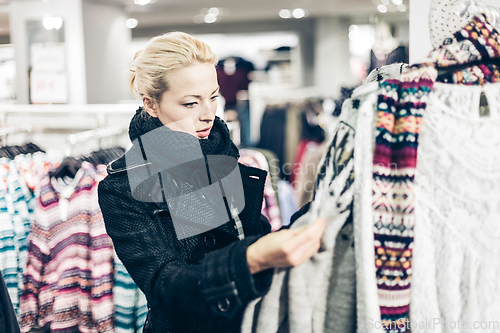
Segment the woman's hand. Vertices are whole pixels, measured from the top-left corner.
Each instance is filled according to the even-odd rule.
[[[314,224],[288,230],[283,230],[264,236],[248,247],[247,252],[247,261],[252,274],[271,268],[280,267],[298,266],[313,256],[319,250],[320,242],[326,227],[326,223],[324,219],[317,219]]]

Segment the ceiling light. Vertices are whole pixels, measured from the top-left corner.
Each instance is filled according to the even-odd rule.
[[[219,9],[215,7],[213,7],[208,10],[208,14],[215,16],[218,16],[219,14]]]
[[[62,27],[63,21],[61,17],[45,17],[43,20],[43,25],[46,30],[50,30],[54,29],[58,30]]]
[[[381,0],[381,4],[386,5],[386,6],[389,5],[390,1],[391,0]]]
[[[358,39],[359,35],[359,32],[355,31],[353,31],[348,34],[349,39],[354,41],[354,40]]]
[[[134,18],[130,18],[126,20],[126,24],[125,24],[127,28],[132,29],[136,27],[137,27],[138,24],[138,20]]]
[[[399,5],[403,4],[403,0],[391,0],[393,4],[397,6],[398,5]]]
[[[305,17],[305,10],[301,8],[297,8],[292,11],[292,16],[297,19],[299,19]]]
[[[402,5],[398,5],[397,7],[400,12],[405,12],[407,10],[407,6],[404,4],[400,4]]]
[[[134,0],[134,3],[138,5],[142,5],[143,6],[148,4],[152,1],[150,0]]]
[[[391,12],[397,12],[398,10],[397,6],[393,5],[389,5],[388,7],[388,11]]]
[[[209,14],[207,14],[206,16],[205,14],[204,21],[206,23],[213,23],[217,21],[217,16]]]
[[[283,9],[279,11],[279,16],[284,19],[287,19],[291,17],[291,13],[290,10],[286,9]]]
[[[386,6],[382,4],[377,6],[377,10],[381,13],[386,13],[388,10],[387,6]]]
[[[356,25],[352,25],[350,26],[349,27],[349,32],[358,31],[359,31],[359,27]]]

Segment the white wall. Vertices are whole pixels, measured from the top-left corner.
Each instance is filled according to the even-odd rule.
[[[11,41],[15,47],[17,66],[17,94],[18,98],[17,103],[22,104],[29,104],[29,94],[28,73],[29,63],[27,46],[26,21],[31,20],[43,19],[47,15],[62,17],[64,22],[67,70],[69,89],[69,104],[85,104],[87,100],[84,44],[82,14],[82,0],[25,1],[13,0],[10,4],[10,21]]]
[[[324,17],[317,20],[315,39],[315,59],[314,64],[315,86],[318,88],[320,95],[327,97],[335,97],[339,94],[341,86],[350,86],[356,83],[351,71],[349,59],[350,61],[349,41],[347,33],[339,31],[339,25],[348,26],[348,22],[339,18],[331,17]]]
[[[126,18],[123,8],[103,5],[87,2],[83,2],[83,17],[84,39],[85,45],[87,102],[90,104],[98,104],[117,103],[121,100],[130,99],[130,95],[127,82],[129,71],[128,46],[131,41],[131,31],[125,25]]]

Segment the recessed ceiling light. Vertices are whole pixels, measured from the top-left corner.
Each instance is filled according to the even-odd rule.
[[[63,21],[61,17],[45,17],[42,22],[44,27],[46,30],[50,30],[54,29],[58,30],[62,27]]]
[[[215,7],[213,7],[208,10],[208,14],[215,16],[218,16],[219,14],[219,9]]]
[[[206,23],[213,23],[217,21],[217,16],[209,14],[207,14],[206,16],[205,14],[204,21]]]
[[[279,12],[279,16],[284,19],[287,19],[291,17],[291,13],[290,10],[286,9],[281,9]]]
[[[382,4],[377,6],[377,10],[382,13],[386,13],[388,10],[387,6]]]
[[[392,0],[392,3],[397,6],[398,5],[399,5],[403,4],[403,0]]]
[[[127,28],[132,29],[136,27],[137,27],[138,24],[138,20],[134,18],[130,18],[126,20],[126,24],[125,24]]]
[[[134,0],[134,3],[138,5],[142,5],[143,6],[148,4],[152,1],[150,0]]]
[[[301,8],[297,8],[292,11],[292,16],[297,19],[299,19],[305,17],[305,10]]]

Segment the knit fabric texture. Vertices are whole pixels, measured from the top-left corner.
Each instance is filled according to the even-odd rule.
[[[373,193],[372,197],[376,275],[382,324],[388,333],[406,332],[409,316],[411,268],[415,218],[414,181],[417,160],[418,136],[422,122],[422,116],[427,104],[427,98],[437,78],[437,66],[441,68],[499,57],[500,45],[497,32],[484,16],[474,18],[464,28],[445,40],[442,46],[434,51],[421,63],[413,66],[398,79],[390,79],[381,83],[378,101],[375,147],[373,159]],[[497,65],[480,65],[453,74],[453,82],[465,84],[491,82],[497,82],[500,78]]]
[[[169,133],[168,141],[171,149],[173,145],[179,152],[196,148],[199,143],[204,155],[222,155],[231,156],[237,159],[239,157],[237,148],[231,140],[227,126],[219,117],[215,117],[211,131],[208,139],[191,140],[193,135],[175,131],[170,131],[167,127],[163,125],[159,119],[151,116],[140,106],[136,112],[129,125],[129,137],[132,142],[149,132],[162,127]]]
[[[61,221],[59,211],[59,195],[48,176],[41,180],[40,195],[35,211],[35,217],[28,239],[28,256],[24,274],[24,283],[20,303],[20,324],[22,332],[28,332],[36,323],[41,327],[49,324],[51,332],[113,332],[113,251],[111,239],[106,234],[104,223],[97,201],[97,184],[105,175],[97,170],[90,163],[84,162],[82,166],[84,173],[68,200],[67,219]]]
[[[354,146],[354,130],[347,123],[341,122],[336,131],[320,164],[322,166],[318,177],[315,198],[308,206],[307,212],[303,213],[305,209],[291,219],[295,220],[297,215],[303,214],[292,224],[291,229],[314,223],[318,217],[326,219],[328,226],[323,237],[320,251],[309,260],[297,267],[275,269],[272,285],[268,293],[263,297],[251,303],[246,309],[241,332],[246,333],[254,332],[263,333],[283,332],[300,333],[325,332],[325,322],[328,305],[326,296],[329,292],[334,293],[335,286],[331,285],[332,262],[343,259],[336,257],[335,246],[340,230],[347,224],[352,223],[352,213],[354,170],[353,150]]]

